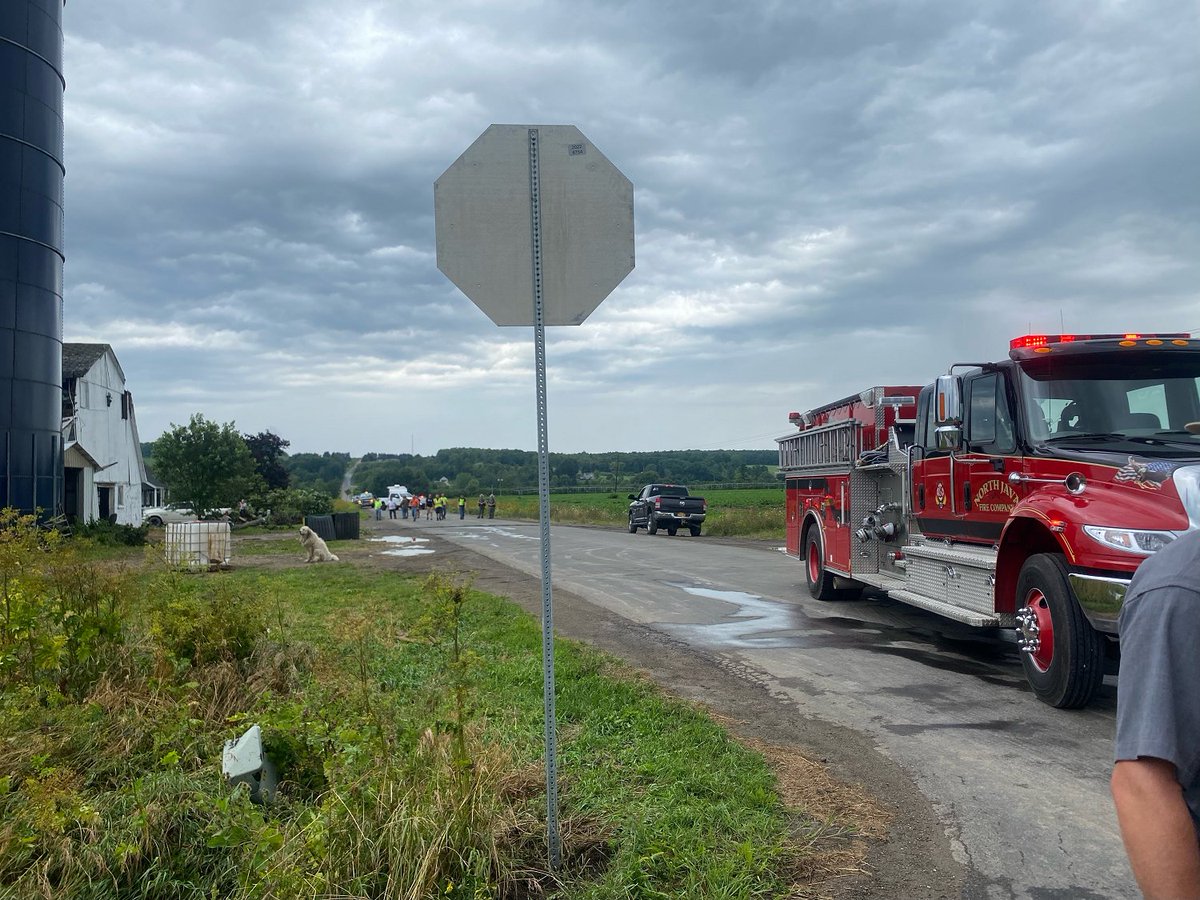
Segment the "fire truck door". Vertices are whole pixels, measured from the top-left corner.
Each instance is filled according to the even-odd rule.
[[[785,497],[786,503],[786,546],[788,553],[799,556],[802,551],[800,544],[801,506],[801,480],[792,478],[786,481]]]
[[[911,488],[911,508],[921,531],[929,536],[947,536],[954,526],[951,502],[952,485],[949,479],[951,461],[949,452],[937,449],[936,428],[932,406],[932,387],[926,387],[919,396],[917,420],[914,442],[921,447],[913,465]]]
[[[850,499],[850,485],[848,476],[828,479],[830,500],[825,521],[825,533],[827,544],[825,548],[826,565],[835,570],[849,572],[850,568],[851,538]]]
[[[963,540],[996,542],[1010,513],[1020,498],[1016,490],[1007,480],[1007,474],[1019,467],[1020,461],[1014,456],[1016,449],[1014,421],[1005,389],[1005,381],[1001,372],[988,372],[966,378],[964,386],[964,412],[963,449],[955,461],[954,472],[955,491],[954,506],[959,523],[956,530]]]

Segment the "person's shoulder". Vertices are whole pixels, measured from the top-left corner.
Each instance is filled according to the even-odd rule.
[[[1146,560],[1135,573],[1121,607],[1118,628],[1123,638],[1127,632],[1157,622],[1159,627],[1169,629],[1182,628],[1190,631],[1200,625],[1200,532],[1189,532]]]
[[[1135,572],[1129,591],[1141,593],[1165,587],[1180,587],[1200,592],[1200,530],[1187,532],[1144,561]]]

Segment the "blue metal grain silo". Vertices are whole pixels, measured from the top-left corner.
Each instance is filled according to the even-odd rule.
[[[62,492],[61,393],[63,242],[63,151],[62,0],[0,0],[0,506],[49,515],[59,511]]]

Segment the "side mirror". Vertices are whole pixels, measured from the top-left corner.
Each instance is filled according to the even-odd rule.
[[[638,495],[632,494],[632,493],[628,495],[628,499],[636,501],[638,498],[639,500]]]
[[[962,429],[960,425],[954,424],[938,426],[935,430],[935,437],[938,450],[945,451],[956,451],[961,448],[962,440]]]
[[[939,426],[950,425],[961,426],[963,420],[962,411],[962,384],[959,376],[949,375],[938,376],[935,384],[934,407],[934,414],[935,424]]]

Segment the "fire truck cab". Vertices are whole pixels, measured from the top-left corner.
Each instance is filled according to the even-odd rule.
[[[869,587],[898,600],[980,628],[1015,628],[1025,674],[1037,698],[1058,708],[1086,706],[1102,683],[1106,659],[1117,659],[1116,620],[1126,588],[1139,562],[1200,523],[1200,342],[1185,334],[1031,335],[1012,340],[1007,361],[955,364],[928,386],[878,386],[789,418],[800,431],[778,439],[780,467],[786,483],[787,551],[803,562],[808,590],[819,601],[858,596]]]

